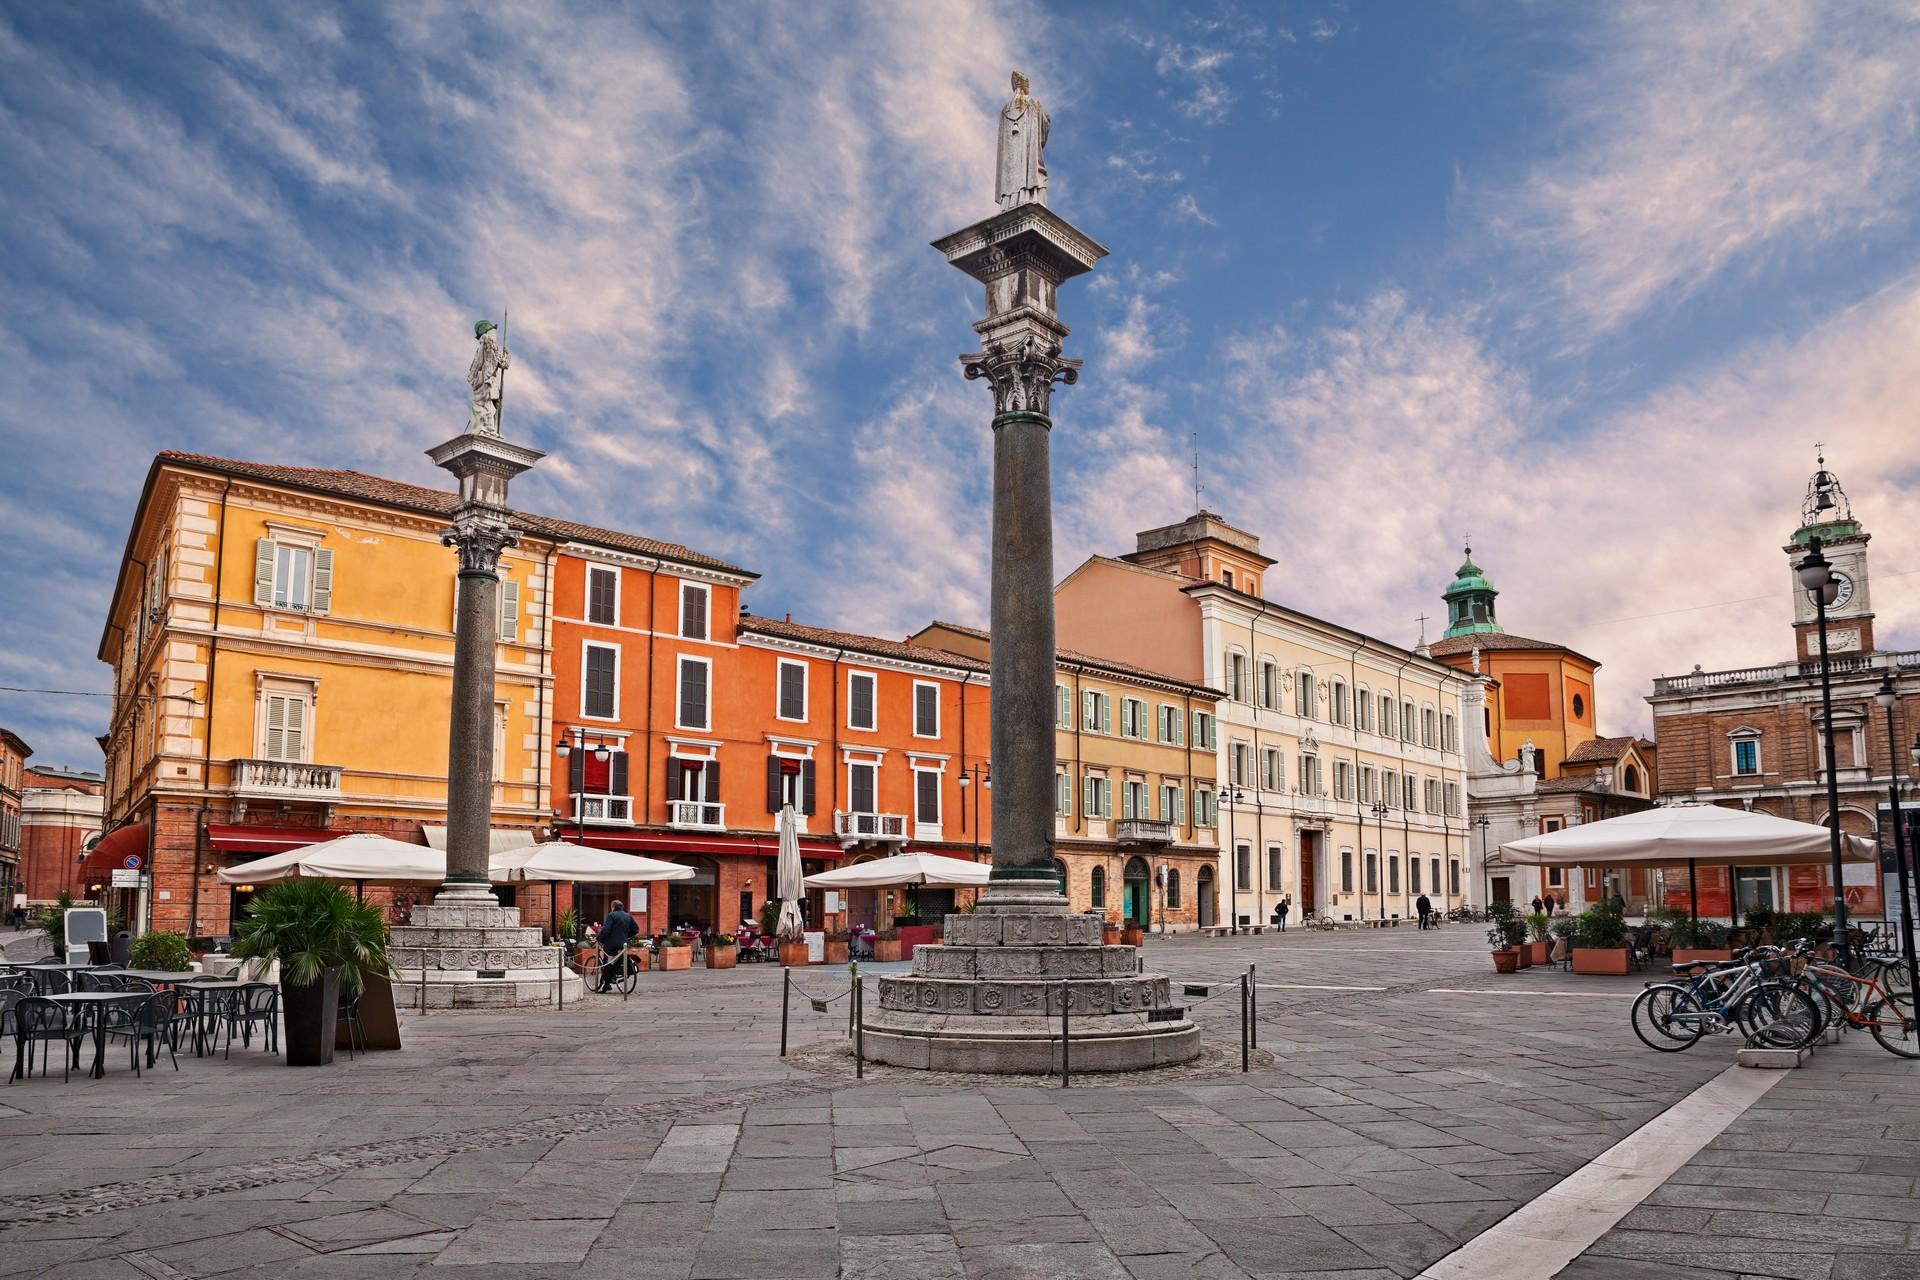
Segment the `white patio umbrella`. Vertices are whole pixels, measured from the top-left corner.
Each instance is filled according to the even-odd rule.
[[[781,809],[777,866],[777,892],[782,901],[776,929],[776,936],[784,942],[797,942],[803,939],[804,925],[798,901],[805,892],[796,817],[793,806],[787,805]]]
[[[512,880],[539,881],[572,881],[606,883],[639,883],[693,879],[697,873],[693,867],[635,855],[558,841],[527,846],[494,855],[490,862],[490,877],[499,883]]]
[[[834,889],[870,888],[903,885],[979,887],[988,883],[992,871],[989,864],[921,852],[910,852],[817,873],[806,877],[804,883],[807,888]]]
[[[300,874],[305,876],[362,881],[444,881],[447,873],[446,853],[423,845],[406,843],[373,833],[355,833],[305,848],[300,863]]]
[[[232,867],[217,869],[216,876],[221,882],[230,884],[265,883],[296,877],[300,874],[300,863],[307,849],[314,846],[305,846],[273,854]]]

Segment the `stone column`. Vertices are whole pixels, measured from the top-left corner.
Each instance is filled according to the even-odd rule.
[[[1068,331],[1054,312],[1058,285],[1089,270],[1107,251],[1043,205],[1028,202],[935,243],[952,264],[983,284],[986,316],[975,325],[983,350],[960,357],[966,377],[988,381],[993,394],[995,435],[991,606],[992,656],[991,744],[993,785],[992,880],[980,898],[980,911],[998,912],[1067,911],[1054,871],[1054,640],[1050,441],[1050,400],[1054,384],[1075,382],[1081,362],[1061,354]]]

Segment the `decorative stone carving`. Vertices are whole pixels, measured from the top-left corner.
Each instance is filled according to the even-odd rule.
[[[496,573],[503,550],[519,543],[519,536],[502,520],[495,519],[482,508],[461,508],[452,528],[442,535],[442,544],[456,548],[461,572]]]
[[[1011,341],[991,346],[984,351],[961,356],[964,375],[968,380],[988,379],[993,390],[995,415],[1022,412],[1049,415],[1053,383],[1074,384],[1078,378],[1082,360],[1062,356],[1058,341],[1044,341],[1037,335],[1030,333]]]
[[[496,436],[500,435],[504,374],[510,364],[511,358],[493,322],[484,320],[475,325],[476,351],[467,374],[472,402],[469,429],[473,433]]]
[[[1042,152],[1050,129],[1050,118],[1039,101],[1028,94],[1029,82],[1017,71],[1010,76],[1013,95],[1000,112],[996,167],[996,201],[1002,210],[1030,203],[1045,205],[1047,192],[1047,173]]]

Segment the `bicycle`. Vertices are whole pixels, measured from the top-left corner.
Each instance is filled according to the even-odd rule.
[[[1849,971],[1834,963],[1817,960],[1803,961],[1798,976],[1801,984],[1819,997],[1815,1007],[1821,1019],[1801,1044],[1811,1044],[1826,1024],[1826,1010],[1852,1027],[1869,1029],[1875,1040],[1890,1053],[1907,1058],[1920,1058],[1920,1023],[1916,1022],[1913,995],[1887,989],[1874,977]],[[1801,961],[1806,944],[1797,944],[1794,958]]]
[[[1312,908],[1307,908],[1300,922],[1300,927],[1326,931],[1331,931],[1338,928],[1338,924],[1327,915]]]
[[[1766,1047],[1798,1047],[1816,1036],[1822,1019],[1813,999],[1805,990],[1779,979],[1790,975],[1791,963],[1775,958],[1758,959],[1744,953],[1742,959],[1722,966],[1674,965],[1675,975],[1690,971],[1694,976],[1684,984],[1671,981],[1648,984],[1630,1009],[1630,1020],[1637,1037],[1649,1047],[1662,1052],[1681,1052],[1699,1041],[1706,1033],[1742,1032],[1748,1044]]]
[[[617,957],[608,956],[600,947],[594,945],[586,961],[568,966],[585,979],[588,992],[605,992],[618,989],[624,1001],[636,989],[638,968],[623,952]]]

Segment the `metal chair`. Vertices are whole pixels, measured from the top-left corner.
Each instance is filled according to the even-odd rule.
[[[10,986],[0,986],[0,1037],[12,1033],[15,1007],[22,999],[28,998],[29,992]]]
[[[356,994],[351,997],[344,996],[340,998],[337,1018],[337,1022],[346,1025],[348,1043],[347,1048],[350,1061],[354,1056],[356,1041],[363,1052],[367,1047],[367,1036],[360,1018],[359,1009],[361,994]]]
[[[86,1033],[80,1022],[58,1003],[36,996],[28,996],[17,1002],[14,1011],[14,1035],[16,1043],[16,1063],[8,1081],[30,1077],[34,1058],[33,1047],[36,1043],[47,1045],[49,1056],[54,1041],[65,1043],[67,1051],[63,1056],[63,1081],[69,1079],[71,1068],[77,1064],[80,1044]],[[46,1075],[46,1063],[42,1062],[42,1075]]]
[[[257,1024],[262,1026],[263,1040],[274,1053],[278,1054],[278,1032],[279,992],[277,987],[263,983],[250,983],[243,986],[226,1009],[224,1016],[228,1037],[224,1056],[230,1058],[232,1038],[237,1030],[245,1047],[250,1047],[252,1028]]]
[[[105,1034],[110,1038],[123,1038],[129,1042],[130,1059],[137,1076],[141,1075],[140,1056],[141,1043],[145,1041],[147,1065],[156,1065],[160,1045],[165,1044],[176,1071],[178,1064],[172,1037],[177,1008],[177,998],[170,992],[153,991],[149,985],[148,999],[115,1011],[105,1026]]]

